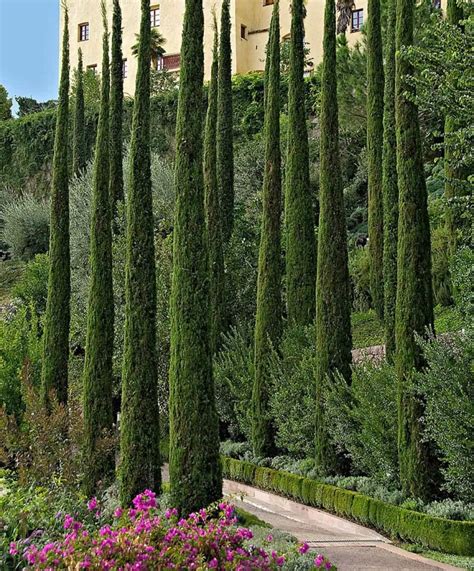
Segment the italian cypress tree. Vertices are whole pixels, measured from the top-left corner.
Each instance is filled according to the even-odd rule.
[[[265,166],[262,201],[262,216],[257,285],[257,302],[255,332],[255,372],[252,396],[252,443],[255,456],[267,456],[272,453],[274,446],[273,430],[268,407],[270,383],[268,366],[272,348],[278,346],[282,330],[281,273],[281,163],[280,140],[280,44],[279,1],[275,0],[268,41],[265,75],[265,118],[264,125],[265,147]]]
[[[383,127],[383,97],[384,93],[383,56],[381,29],[380,0],[368,0],[367,43],[367,144],[368,166],[368,223],[371,293],[375,310],[379,318],[383,319],[384,301],[383,260],[383,208],[382,175]]]
[[[309,156],[305,106],[304,63],[304,26],[305,8],[303,0],[292,0],[292,11],[288,103],[288,150],[286,168],[285,197],[286,253],[286,279],[288,318],[290,323],[305,325],[313,321],[315,311],[316,249],[309,170]]]
[[[393,361],[395,353],[395,313],[397,282],[397,252],[398,222],[398,190],[396,156],[395,96],[395,37],[396,15],[396,0],[389,0],[387,8],[385,63],[384,106],[383,173],[384,243],[383,273],[384,277],[384,313],[386,356],[389,361]]]
[[[221,222],[221,214],[217,180],[216,153],[217,105],[218,55],[218,37],[217,24],[214,13],[215,36],[214,41],[213,59],[208,96],[208,107],[206,120],[204,146],[204,185],[209,257],[210,285],[211,340],[211,347],[213,354],[218,347],[223,325],[224,289],[224,265]]]
[[[41,377],[41,393],[44,404],[49,407],[49,391],[54,390],[59,401],[63,403],[67,402],[70,311],[70,270],[69,213],[68,160],[69,80],[69,19],[67,8],[64,14],[64,25],[62,49],[62,61],[54,147],[51,198],[50,237],[49,252],[50,266],[49,271],[47,303],[44,326],[44,347]]]
[[[318,469],[323,473],[334,467],[335,455],[330,445],[327,430],[324,424],[323,401],[323,389],[326,377],[338,370],[349,383],[351,376],[351,349],[352,345],[350,313],[350,296],[345,214],[339,152],[336,59],[336,25],[334,0],[326,0],[324,28],[320,123],[321,127],[320,160],[320,207],[316,296],[316,432],[316,458]]]
[[[85,118],[85,109],[84,94],[83,75],[84,77],[82,50],[78,49],[78,65],[76,77],[77,79],[75,99],[74,121],[73,140],[73,171],[77,176],[84,169],[87,163],[87,148],[86,141]]]
[[[215,406],[210,340],[209,287],[209,262],[204,204],[202,130],[203,62],[203,36],[204,22],[202,0],[186,0],[181,53],[180,86],[177,117],[175,179],[176,201],[174,232],[173,269],[171,300],[171,352],[170,375],[170,479],[173,504],[184,514],[208,505],[222,496],[222,482],[219,452],[218,418]]]
[[[84,410],[84,447],[87,468],[84,480],[85,493],[89,496],[95,492],[97,483],[104,480],[113,473],[114,463],[113,454],[97,453],[97,442],[103,432],[112,428],[113,422],[112,397],[113,372],[112,365],[114,330],[114,303],[112,273],[112,256],[111,205],[109,194],[109,107],[110,85],[109,54],[109,36],[105,4],[102,0],[103,24],[104,28],[101,87],[101,100],[95,154],[91,229],[90,238],[90,283],[83,392]]]
[[[413,45],[414,0],[397,0],[396,31],[396,119],[397,163],[399,204],[396,318],[396,365],[399,385],[398,394],[398,437],[400,478],[404,492],[414,497],[427,498],[431,468],[427,445],[422,440],[420,421],[423,411],[420,401],[414,397],[411,385],[414,370],[423,367],[422,353],[415,339],[415,332],[423,336],[427,327],[434,327],[430,232],[427,204],[427,193],[424,171],[418,112],[416,105],[406,97],[406,91],[412,88],[403,79],[414,72],[408,61],[400,55],[400,49]]]
[[[117,201],[123,201],[124,197],[123,168],[123,149],[122,132],[123,110],[123,66],[122,43],[122,15],[119,0],[114,0],[113,5],[112,39],[111,60],[111,80],[110,103],[110,196],[114,206]]]
[[[231,22],[230,13],[230,0],[223,0],[221,15],[221,24],[219,48],[218,77],[218,106],[217,129],[217,176],[219,188],[219,194],[222,213],[222,233],[224,241],[228,242],[232,234],[234,214],[234,162],[233,139],[233,117],[232,84]]]
[[[462,181],[465,177],[464,169],[460,168],[455,165],[455,159],[453,151],[453,134],[458,130],[459,126],[456,120],[451,116],[447,115],[445,119],[444,134],[444,154],[445,176],[445,196],[448,201],[452,201],[457,196],[464,194]],[[448,203],[446,215],[446,224],[449,242],[449,248],[451,255],[455,252],[457,245],[458,238],[457,233],[461,222],[456,214],[455,207]],[[463,6],[456,0],[447,0],[447,21],[452,25],[463,29],[462,22],[464,15]]]
[[[142,0],[139,52],[130,149],[130,177],[127,201],[125,292],[126,299],[124,349],[122,380],[120,496],[123,505],[129,504],[135,495],[147,488],[158,490],[161,484],[159,444],[159,416],[157,386],[156,319],[156,281],[150,156],[150,39],[149,0]]]

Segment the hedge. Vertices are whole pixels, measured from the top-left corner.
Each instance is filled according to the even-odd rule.
[[[436,517],[406,509],[357,493],[286,472],[258,466],[251,463],[222,456],[223,477],[247,484],[287,497],[311,507],[320,508],[374,528],[391,537],[408,542],[419,543],[428,548],[457,555],[470,556],[474,555],[474,521],[456,521]]]

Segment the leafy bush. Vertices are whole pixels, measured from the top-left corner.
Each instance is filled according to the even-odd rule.
[[[437,305],[446,306],[452,305],[453,301],[451,283],[451,278],[449,268],[449,237],[445,225],[436,228],[431,234],[432,252],[432,262],[433,288],[434,300]]]
[[[314,373],[315,362],[314,343],[314,327],[310,326],[305,328],[295,327],[285,332],[280,348],[280,354],[274,356],[273,377],[273,389],[270,401],[270,407],[275,426],[276,433],[275,437],[277,446],[282,449],[299,458],[312,455],[314,450],[314,412],[315,408]]]
[[[49,206],[48,201],[37,199],[30,195],[25,196],[9,202],[3,207],[0,215],[3,220],[2,238],[10,247],[15,257],[22,259],[27,260],[39,253],[47,252],[49,244]]]
[[[452,334],[448,340],[437,339],[422,343],[427,361],[427,369],[417,377],[426,403],[424,418],[426,432],[436,445],[443,464],[441,470],[444,475],[446,489],[461,499],[468,501],[474,501],[474,475],[472,469],[472,443],[474,439],[474,388],[473,377],[474,337],[472,329],[468,329],[464,334]]]
[[[351,252],[349,260],[349,267],[352,295],[352,306],[355,311],[368,311],[372,306],[372,300],[370,290],[370,264],[368,248],[361,249],[357,248]]]
[[[369,363],[364,363],[353,368],[352,384],[350,388],[341,376],[337,376],[326,391],[325,412],[331,437],[338,450],[350,457],[354,470],[382,481],[397,481],[398,473],[397,430],[396,424],[397,412],[397,383],[394,368],[387,364],[379,366]]]
[[[436,501],[424,506],[423,511],[428,514],[437,517],[445,518],[453,520],[461,520],[470,521],[474,520],[474,504],[467,504],[461,501],[455,501],[449,498],[441,501]]]
[[[331,565],[323,556],[319,556],[310,563],[307,556],[302,562],[300,555],[306,553],[309,548],[306,544],[299,547],[295,545],[288,554],[280,554],[274,550],[270,553],[253,544],[253,531],[237,526],[238,521],[231,505],[223,503],[201,510],[185,519],[179,519],[177,509],[168,509],[160,512],[155,493],[147,489],[133,500],[133,508],[126,510],[119,508],[115,511],[113,523],[94,527],[87,521],[79,520],[67,513],[64,518],[64,536],[61,540],[45,544],[29,544],[23,552],[23,560],[36,569],[74,568],[107,569],[127,568],[140,569],[184,568],[229,569],[310,569],[321,568],[330,569]],[[94,497],[87,505],[92,514],[100,514],[100,506]],[[17,556],[24,547],[21,543],[14,542],[10,547],[10,555]],[[273,540],[267,535],[267,545]],[[297,563],[306,563],[301,567]],[[287,560],[291,567],[286,566]]]
[[[34,258],[27,263],[21,276],[13,288],[12,292],[14,297],[19,298],[25,305],[33,307],[38,315],[44,314],[46,307],[48,285],[49,263],[49,258],[47,254],[37,254]]]
[[[474,289],[472,285],[474,282],[474,250],[469,247],[464,247],[459,249],[453,257],[451,264],[451,272],[453,287],[453,293],[455,300],[457,309],[463,319],[467,324],[472,323],[474,316]]]
[[[250,442],[250,430],[251,426],[249,404],[251,400],[254,373],[253,352],[253,336],[248,328],[243,327],[239,328],[233,328],[223,336],[222,349],[216,357],[214,365],[214,378],[217,410],[220,420],[224,425],[229,435],[234,439],[245,438]]]
[[[34,311],[28,311],[28,307],[21,307],[14,310],[13,314],[5,319],[0,318],[0,412],[2,408],[7,415],[14,415],[18,421],[21,417],[24,409],[24,404],[22,395],[21,378],[27,367],[32,383],[38,383],[40,372],[40,360],[42,348],[39,332],[39,321]]]

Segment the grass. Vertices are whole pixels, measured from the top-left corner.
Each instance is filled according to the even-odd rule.
[[[435,551],[428,550],[421,545],[413,544],[401,544],[400,547],[410,552],[416,553],[423,556],[436,561],[447,564],[469,571],[474,571],[474,557],[462,556],[447,554]]]
[[[353,344],[354,348],[362,348],[384,344],[384,330],[383,325],[372,309],[366,312],[358,312],[352,314],[352,322]],[[458,315],[453,307],[441,307],[439,306],[435,308],[435,328],[437,335],[460,330],[463,327]]]
[[[20,277],[24,267],[24,263],[16,260],[10,260],[8,261],[0,262],[0,305],[8,303],[11,299],[11,292],[14,286]]]

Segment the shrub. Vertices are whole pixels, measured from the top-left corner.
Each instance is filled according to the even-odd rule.
[[[433,291],[435,304],[443,306],[447,306],[452,305],[453,301],[452,293],[451,280],[449,268],[449,236],[446,226],[442,225],[433,231],[431,236],[432,254]]]
[[[299,458],[312,455],[314,450],[314,411],[315,407],[314,372],[315,363],[314,344],[315,335],[313,326],[306,327],[295,327],[286,331],[281,343],[279,356],[275,355],[273,369],[273,390],[270,401],[271,410],[276,432],[276,443],[279,448]]]
[[[474,520],[474,504],[467,504],[461,501],[456,501],[449,498],[441,501],[435,501],[428,505],[423,507],[423,511],[428,514],[437,517],[449,519],[453,520],[470,521]]]
[[[47,201],[37,199],[30,195],[25,196],[9,202],[4,206],[0,215],[3,220],[2,238],[10,247],[15,257],[22,259],[27,260],[39,253],[47,252],[49,244],[49,205]]]
[[[231,328],[231,331],[223,336],[222,349],[215,359],[214,368],[214,378],[217,410],[220,420],[224,425],[228,433],[233,439],[246,438],[250,442],[250,415],[249,404],[251,399],[253,378],[253,349],[252,334],[249,327]]]
[[[176,509],[167,509],[164,513],[159,511],[155,494],[150,489],[133,499],[133,508],[126,510],[119,508],[115,511],[113,523],[101,527],[88,524],[87,518],[78,519],[67,513],[64,518],[64,536],[61,540],[39,545],[33,543],[24,548],[23,543],[13,542],[10,547],[10,554],[17,557],[23,549],[23,558],[30,568],[41,569],[70,568],[113,569],[117,568],[136,569],[178,568],[235,569],[297,569],[332,568],[331,564],[322,556],[313,559],[310,565],[306,556],[306,565],[298,566],[302,562],[299,553],[306,553],[308,545],[295,546],[290,553],[282,554],[273,551],[269,554],[261,547],[252,544],[253,534],[251,530],[237,526],[237,520],[232,506],[222,503],[192,514],[186,519],[178,519]],[[94,497],[87,505],[92,514],[97,514],[101,508]]]
[[[354,367],[351,387],[338,375],[327,391],[325,410],[331,438],[341,452],[346,452],[350,458],[355,471],[382,481],[397,481],[398,475],[396,384],[396,375],[393,367],[387,364],[377,366],[369,362]]]
[[[469,329],[463,334],[453,334],[448,341],[438,339],[421,343],[428,363],[425,371],[419,374],[419,383],[426,403],[424,416],[425,428],[428,436],[434,441],[443,463],[441,470],[445,478],[445,488],[461,499],[468,501],[474,501],[474,475],[472,469],[472,452],[470,448],[474,439],[474,412],[472,404],[474,400],[474,388],[472,366],[474,356],[473,329]]]
[[[463,319],[467,324],[472,323],[474,316],[474,289],[472,285],[474,282],[474,250],[469,247],[463,247],[458,250],[451,261],[451,272],[453,287],[453,293],[457,309]]]
[[[8,415],[13,415],[17,420],[21,419],[24,408],[21,383],[22,372],[26,366],[32,383],[38,384],[40,373],[40,361],[42,350],[42,346],[39,334],[39,322],[34,311],[28,311],[28,307],[22,307],[14,310],[11,316],[4,319],[0,318],[0,408]]]
[[[25,305],[33,307],[38,315],[44,314],[46,306],[48,282],[49,264],[49,258],[47,254],[37,254],[33,259],[28,262],[21,276],[13,288],[12,294],[21,300]]]
[[[352,306],[354,311],[368,311],[372,306],[372,300],[370,292],[370,282],[369,278],[370,272],[370,261],[368,248],[361,249],[357,248],[351,252],[349,259],[349,270],[351,283],[352,297]]]

